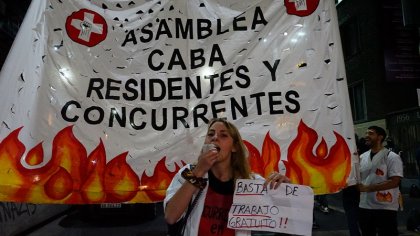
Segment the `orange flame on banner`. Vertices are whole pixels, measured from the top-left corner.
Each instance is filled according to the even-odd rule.
[[[327,144],[323,138],[315,150],[315,155],[313,152],[314,146],[318,139],[318,134],[301,121],[298,127],[298,134],[295,140],[289,145],[287,161],[283,161],[286,167],[286,175],[291,179],[292,183],[300,184],[309,186],[313,188],[315,194],[320,194],[333,193],[338,191],[344,187],[351,168],[351,153],[343,137],[334,131],[337,141],[328,152]]]
[[[41,167],[36,167],[44,162],[44,151],[41,143],[32,148],[23,159],[25,166],[20,162],[25,152],[25,146],[18,140],[18,134],[22,128],[17,129],[10,133],[0,144],[0,201],[48,203],[84,204],[107,202],[143,202],[160,201],[174,174],[164,174],[161,160],[156,168],[155,176],[150,177],[143,175],[145,179],[142,181],[149,196],[141,194],[140,180],[137,175],[126,161],[127,152],[120,154],[107,163],[105,148],[101,141],[88,157],[84,146],[77,140],[72,131],[72,125],[58,132],[53,141],[51,159]]]
[[[274,142],[268,133],[267,133],[264,140],[262,148],[262,152],[261,156],[258,149],[249,142],[245,141],[244,142],[248,150],[249,154],[248,160],[252,171],[259,174],[264,177],[268,177],[268,175],[274,171],[279,171],[278,164],[281,156],[280,152],[280,148],[278,144]]]
[[[165,195],[165,191],[173,177],[181,167],[175,164],[175,171],[169,171],[165,165],[166,157],[162,158],[155,167],[153,176],[147,176],[144,171],[140,179],[126,161],[127,152],[120,154],[107,163],[105,148],[101,140],[97,147],[88,156],[86,149],[73,134],[72,125],[60,131],[54,138],[52,148],[52,155],[49,161],[44,161],[44,151],[41,143],[32,148],[22,160],[26,147],[17,139],[21,128],[14,130],[0,143],[0,201],[43,203],[90,204],[105,202],[151,202],[162,201]],[[327,146],[323,138],[316,150],[316,155],[313,155],[312,150],[318,137],[316,133],[301,122],[298,129],[298,136],[291,144],[288,151],[288,159],[286,163],[286,174],[293,182],[311,186],[317,194],[322,193],[335,192],[345,185],[345,181],[350,171],[350,152],[343,138],[336,133],[337,141],[328,154]],[[253,171],[262,175],[266,176],[273,171],[279,171],[278,164],[280,160],[280,147],[267,133],[264,140],[261,154],[251,143],[244,141],[250,153],[249,162]]]
[[[134,197],[139,189],[140,183],[137,175],[131,168],[125,160],[128,152],[121,154],[110,161],[107,165],[105,171],[105,176],[104,180],[105,192],[108,193],[107,198],[107,202],[121,202],[128,201]]]
[[[152,177],[147,176],[144,171],[141,178],[141,185],[145,187],[142,190],[146,192],[146,193],[152,201],[162,201],[165,197],[167,188],[175,175],[186,163],[182,162],[182,167],[175,163],[175,170],[172,172],[169,171],[165,165],[166,157],[159,161],[155,168],[155,172]]]

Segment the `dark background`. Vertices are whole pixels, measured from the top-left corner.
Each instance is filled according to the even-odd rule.
[[[18,30],[22,22],[31,0],[0,0],[0,67],[2,66],[8,54],[10,48],[12,44]]]

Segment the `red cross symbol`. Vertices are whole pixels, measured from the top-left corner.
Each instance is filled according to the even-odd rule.
[[[284,4],[287,9],[287,13],[292,15],[296,15],[302,17],[310,15],[316,10],[319,4],[319,0],[284,0]]]
[[[93,47],[101,42],[106,38],[107,34],[107,24],[105,20],[102,16],[95,12],[87,9],[81,9],[81,10],[74,12],[69,16],[67,17],[66,24],[66,30],[69,37],[74,41],[78,43],[89,47]]]

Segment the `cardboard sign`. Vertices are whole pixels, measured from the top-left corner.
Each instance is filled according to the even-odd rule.
[[[307,186],[283,183],[276,189],[270,189],[264,186],[264,180],[259,180],[240,179],[236,181],[233,203],[229,213],[228,227],[234,229],[277,232],[299,235],[310,235],[312,231],[314,196],[313,190]]]

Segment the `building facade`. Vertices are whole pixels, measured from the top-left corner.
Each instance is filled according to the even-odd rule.
[[[355,130],[359,137],[363,137],[366,129],[371,125],[379,125],[387,130],[390,138],[401,152],[404,165],[404,173],[407,178],[416,178],[420,173],[416,165],[415,154],[416,149],[420,147],[420,109],[419,105],[420,77],[420,27],[418,14],[420,10],[418,0],[342,0],[336,2],[347,77]]]

